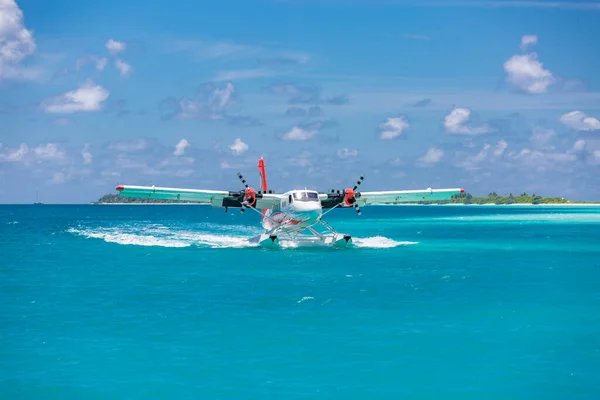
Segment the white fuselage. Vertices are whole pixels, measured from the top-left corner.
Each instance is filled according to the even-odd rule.
[[[322,206],[317,192],[309,190],[293,190],[283,194],[279,209],[272,212],[267,212],[266,216],[262,221],[262,225],[264,229],[269,230],[277,227],[283,230],[290,231],[301,231],[315,224],[322,215]]]

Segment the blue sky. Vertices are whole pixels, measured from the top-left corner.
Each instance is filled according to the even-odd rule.
[[[74,1],[0,0],[0,203],[31,203],[37,190],[45,203],[76,203],[93,201],[119,184],[131,184],[237,190],[242,188],[235,174],[240,170],[254,186],[258,186],[257,159],[264,155],[270,188],[281,191],[304,186],[321,190],[351,186],[360,174],[366,175],[362,190],[420,189],[430,187],[462,187],[474,194],[525,192],[587,200],[600,200],[600,58],[597,41],[600,36],[600,2],[523,1],[275,0],[201,2],[149,0],[143,3],[100,0]]]

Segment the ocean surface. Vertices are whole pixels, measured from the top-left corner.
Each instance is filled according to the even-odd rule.
[[[192,205],[4,205],[0,209],[0,399],[240,399],[600,399],[600,207],[399,206],[363,208],[361,217],[352,210],[335,210],[328,220],[337,230],[354,236],[355,246],[349,249],[286,248],[271,251],[247,244],[247,239],[259,233],[259,215]]]

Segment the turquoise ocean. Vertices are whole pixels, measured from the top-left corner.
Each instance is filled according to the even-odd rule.
[[[600,399],[600,207],[472,206],[365,206],[360,217],[352,210],[335,210],[328,220],[338,231],[354,235],[355,247],[348,249],[287,248],[268,251],[245,242],[260,232],[258,215],[191,205],[0,205],[0,399],[561,399]]]

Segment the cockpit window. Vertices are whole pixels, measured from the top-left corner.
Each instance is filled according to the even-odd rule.
[[[294,200],[299,201],[318,201],[318,194],[315,192],[293,192]]]

